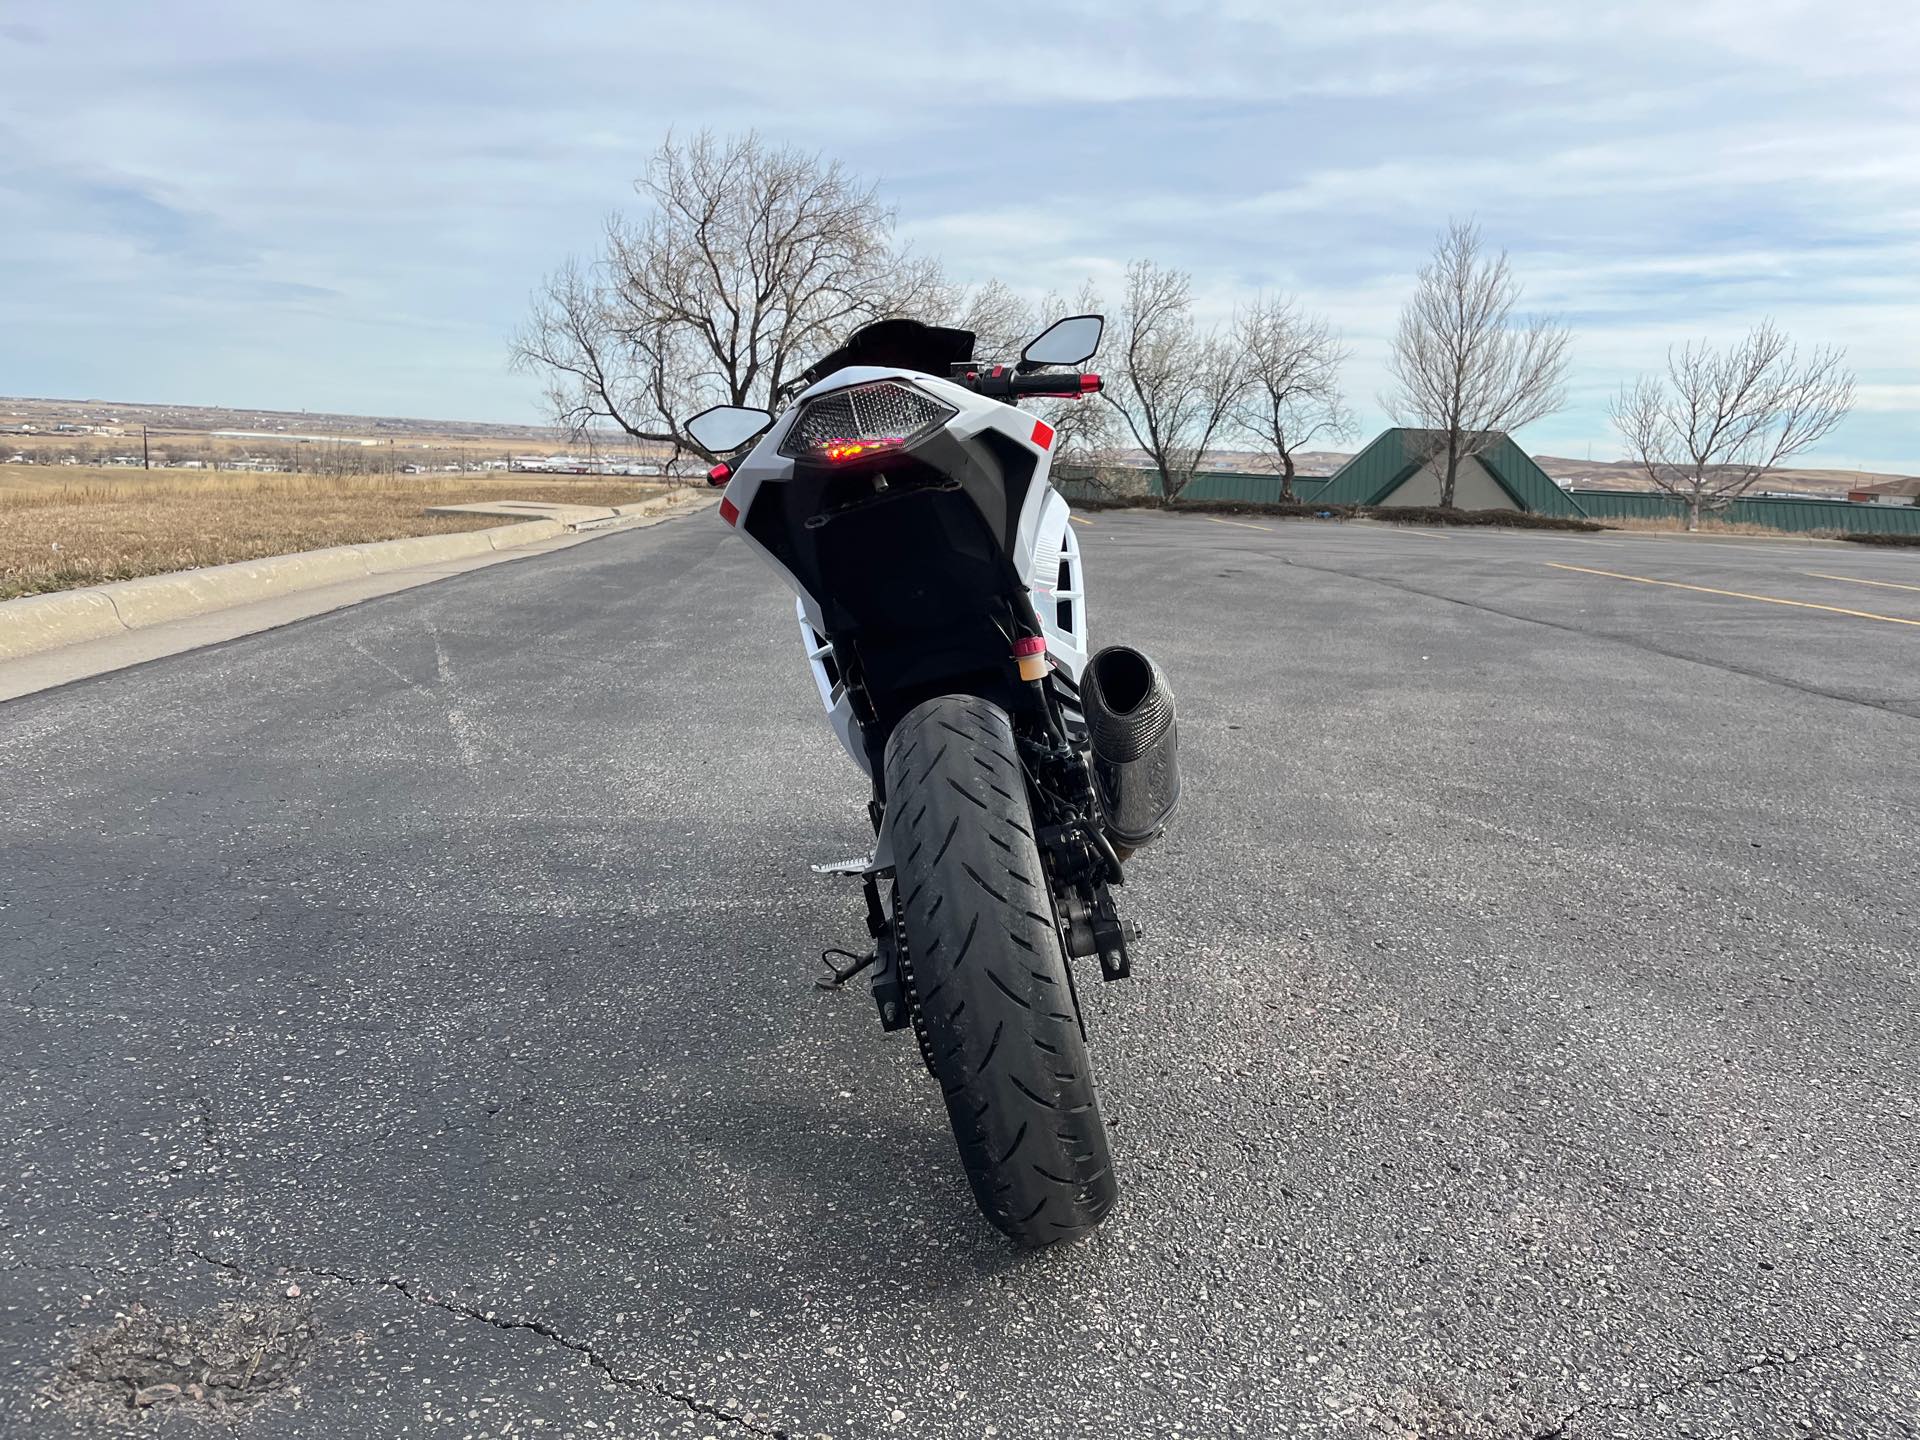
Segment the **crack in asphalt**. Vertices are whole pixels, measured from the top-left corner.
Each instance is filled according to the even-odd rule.
[[[228,1159],[219,1125],[205,1084],[196,1078],[191,1092],[199,1124],[200,1137],[203,1148],[211,1153],[217,1163],[224,1162]]]
[[[730,1424],[769,1440],[794,1440],[793,1433],[781,1428],[762,1425],[752,1419],[674,1389],[658,1381],[620,1373],[603,1353],[587,1342],[572,1339],[542,1320],[503,1316],[439,1296],[398,1276],[356,1276],[324,1266],[274,1266],[279,1273],[327,1278],[353,1287],[374,1288],[396,1293],[415,1304],[508,1332],[529,1332],[582,1358],[611,1385],[671,1400],[702,1416]],[[254,1283],[256,1277],[239,1264],[182,1244],[179,1252]]]
[[[1920,1331],[1897,1331],[1877,1342],[1864,1344],[1846,1338],[1794,1350],[1770,1350],[1755,1361],[1701,1372],[1681,1379],[1667,1387],[1626,1401],[1596,1400],[1574,1407],[1559,1418],[1550,1428],[1535,1433],[1529,1440],[1574,1440],[1569,1428],[1583,1416],[1593,1412],[1637,1413],[1663,1401],[1676,1399],[1696,1390],[1722,1385],[1771,1369],[1789,1369],[1806,1361],[1849,1352],[1865,1358],[1920,1340]]]

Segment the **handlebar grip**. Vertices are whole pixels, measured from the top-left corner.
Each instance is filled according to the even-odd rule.
[[[1099,391],[1102,387],[1101,377],[1097,374],[1055,375],[1037,374],[1033,375],[1016,375],[1011,378],[1010,393],[1014,396],[1073,398]]]
[[[1096,374],[1020,374],[1003,365],[957,370],[953,378],[978,393],[991,398],[1012,401],[1025,397],[1075,398],[1100,391],[1102,387],[1101,377]]]

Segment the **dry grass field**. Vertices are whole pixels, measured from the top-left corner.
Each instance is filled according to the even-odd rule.
[[[106,468],[0,465],[0,599],[334,545],[476,529],[508,522],[496,517],[429,517],[425,507],[499,499],[547,500],[592,505],[624,504],[662,493],[661,484],[599,477],[548,477],[506,474],[378,477],[212,471],[146,471]]]

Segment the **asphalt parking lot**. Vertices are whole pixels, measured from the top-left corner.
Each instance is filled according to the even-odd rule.
[[[1126,902],[1149,929],[1128,983],[1082,986],[1124,1200],[1092,1242],[1024,1256],[975,1218],[933,1085],[860,994],[817,991],[818,950],[860,937],[858,891],[807,866],[864,849],[863,787],[821,723],[784,592],[709,514],[460,577],[0,707],[0,1435],[202,1434],[192,1396],[128,1403],[151,1354],[214,1355],[267,1399],[229,1422],[241,1436],[776,1436],[1855,1437],[1920,1433],[1920,941],[1920,555],[1826,545],[1495,533],[1101,512],[1082,527],[1096,635],[1152,651],[1177,686],[1187,793],[1175,832],[1131,866]]]

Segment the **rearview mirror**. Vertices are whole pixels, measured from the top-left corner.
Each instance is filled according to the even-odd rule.
[[[1078,365],[1091,358],[1098,348],[1104,327],[1104,318],[1098,315],[1082,315],[1059,319],[1030,342],[1022,352],[1018,368],[1022,371],[1056,365]]]
[[[737,450],[765,431],[773,422],[773,415],[765,409],[726,405],[718,405],[705,410],[685,421],[682,427],[694,441],[711,454],[717,455]]]

